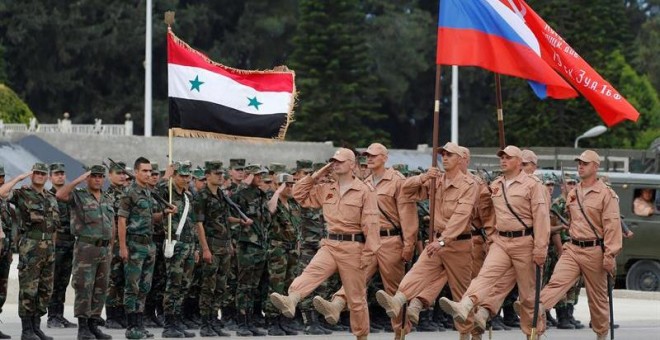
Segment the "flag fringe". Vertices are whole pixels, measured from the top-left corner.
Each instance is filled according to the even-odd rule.
[[[174,137],[197,138],[201,138],[214,139],[228,141],[235,141],[255,143],[271,143],[281,141],[281,140],[274,138],[267,138],[255,137],[243,136],[231,135],[219,133],[196,130],[185,129],[179,128],[171,128]]]

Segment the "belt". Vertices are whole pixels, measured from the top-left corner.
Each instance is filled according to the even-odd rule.
[[[457,236],[455,240],[457,241],[466,240],[471,240],[472,238],[472,234],[461,234]],[[436,233],[436,237],[437,239],[441,239],[442,237],[442,233]]]
[[[35,240],[52,240],[52,233],[46,233],[38,231],[29,231],[24,234],[26,237]]]
[[[61,232],[57,232],[57,239],[63,241],[74,241],[75,239],[75,238],[72,234],[68,233]]]
[[[598,239],[596,240],[590,240],[586,241],[582,240],[571,240],[571,243],[578,246],[583,248],[590,247],[599,246],[603,244],[603,240],[602,239]]]
[[[397,228],[393,228],[391,229],[381,229],[380,232],[380,236],[383,237],[396,236],[401,235],[401,230]]]
[[[110,240],[97,239],[98,238],[83,236],[78,236],[77,241],[80,242],[93,245],[97,247],[105,247],[109,245],[110,244]]]
[[[230,247],[231,245],[231,240],[227,239],[221,239],[210,236],[208,237],[207,238],[207,242],[210,244],[216,245],[224,247]]]
[[[365,237],[362,233],[356,234],[337,234],[329,233],[327,237],[327,238],[331,240],[344,241],[348,241],[364,243],[365,241]]]
[[[477,229],[475,230],[471,230],[471,235],[474,236],[481,236],[482,234],[481,229]]]
[[[127,234],[127,240],[145,245],[148,245],[152,243],[152,236],[148,235],[147,235]]]
[[[502,236],[510,238],[514,238],[526,236],[533,235],[533,229],[531,228],[527,228],[527,229],[516,231],[498,231],[499,235]]]

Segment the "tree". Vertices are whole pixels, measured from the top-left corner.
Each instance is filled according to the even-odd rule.
[[[23,123],[27,124],[34,115],[30,109],[10,88],[3,84],[0,84],[0,119],[5,123]]]

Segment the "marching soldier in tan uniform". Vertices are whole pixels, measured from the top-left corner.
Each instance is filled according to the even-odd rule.
[[[294,198],[304,207],[322,207],[324,219],[327,225],[328,235],[322,242],[321,247],[300,276],[296,278],[288,289],[289,295],[272,294],[271,299],[275,306],[288,318],[294,317],[297,304],[334,273],[338,271],[343,285],[346,291],[346,298],[350,314],[352,332],[360,339],[366,339],[369,332],[369,317],[367,305],[364,272],[371,264],[380,245],[378,204],[374,190],[352,175],[356,165],[355,154],[349,149],[339,148],[332,158],[332,162],[310,176],[305,176],[293,188]],[[316,183],[329,171],[331,166],[336,176],[336,183]]]
[[[610,327],[609,321],[608,286],[608,275],[613,275],[616,265],[615,259],[622,247],[622,235],[618,197],[614,191],[596,177],[600,162],[599,155],[591,150],[587,150],[575,159],[578,163],[578,171],[581,181],[568,195],[566,204],[570,219],[569,229],[571,241],[566,244],[565,250],[559,259],[550,281],[541,293],[541,308],[553,308],[582,275],[584,276],[593,330],[597,335],[597,340],[605,340]]]
[[[535,266],[542,266],[545,262],[550,231],[549,208],[546,198],[546,190],[536,176],[526,174],[521,170],[522,157],[520,149],[511,145],[498,152],[503,175],[499,177],[491,184],[492,198],[496,216],[496,233],[482,269],[477,277],[472,282],[460,302],[454,302],[445,298],[440,299],[440,306],[460,322],[465,322],[473,307],[478,305],[488,297],[492,288],[510,268],[514,268],[523,310],[521,324],[521,328],[526,335],[530,336],[533,315],[535,284]]]
[[[411,261],[417,238],[418,226],[417,207],[412,197],[404,195],[402,188],[406,178],[394,169],[386,169],[385,164],[388,158],[388,149],[380,143],[372,143],[363,154],[367,157],[369,169],[371,173],[365,180],[366,184],[374,187],[377,194],[380,217],[379,221],[381,242],[381,246],[375,254],[375,259],[367,269],[365,278],[368,283],[378,269],[386,292],[393,295],[397,290],[404,275],[404,266],[405,262]],[[317,310],[325,316],[327,321],[332,324],[337,323],[340,313],[346,306],[345,291],[342,287],[335,295],[331,303],[319,296],[315,297],[313,302]],[[400,317],[392,318],[392,326],[396,334],[400,333],[401,322]]]

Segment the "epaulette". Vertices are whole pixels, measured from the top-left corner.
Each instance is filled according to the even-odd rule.
[[[612,195],[612,197],[618,200],[619,200],[618,194],[615,191],[611,186],[607,185],[606,186],[609,190]]]
[[[539,177],[534,174],[528,174],[528,177],[533,178],[536,182],[540,183],[544,183],[543,182]]]
[[[395,175],[402,179],[406,179],[406,177],[400,172],[396,170],[392,171],[396,174]]]
[[[472,179],[479,184],[483,184],[486,182],[481,177],[473,173],[469,172],[469,174]]]
[[[478,182],[472,177],[474,176],[465,175],[467,176],[463,176],[463,179],[467,184],[472,185]]]

